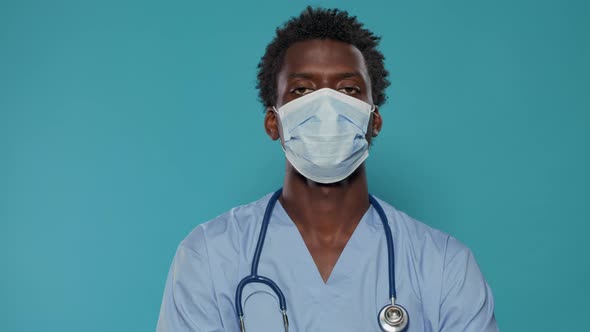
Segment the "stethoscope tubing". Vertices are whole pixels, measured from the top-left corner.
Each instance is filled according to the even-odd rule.
[[[373,196],[369,194],[369,200],[371,204],[375,209],[380,217],[386,234],[386,239],[388,254],[389,283],[389,296],[390,300],[396,298],[395,271],[394,247],[393,242],[393,236],[385,213],[382,207],[378,202]]]
[[[270,219],[270,217],[278,199],[282,193],[282,188],[281,188],[275,192],[270,199],[265,211],[262,224],[257,243],[252,263],[251,270],[251,276],[258,276],[258,268],[262,250],[266,236],[267,231]]]
[[[237,287],[235,297],[235,306],[238,317],[243,317],[242,296],[243,289],[247,284],[254,283],[261,283],[270,287],[276,294],[279,298],[279,303],[281,311],[286,312],[287,309],[285,296],[276,283],[269,278],[258,275],[258,267],[270,219],[270,217],[278,199],[282,192],[282,188],[279,188],[271,197],[265,211],[253,259],[251,269],[251,274],[241,280]]]

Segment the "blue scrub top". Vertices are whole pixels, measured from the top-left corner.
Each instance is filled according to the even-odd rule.
[[[388,303],[388,261],[385,235],[379,215],[372,206],[365,213],[344,249],[327,282],[324,282],[296,226],[278,201],[271,218],[259,266],[259,274],[274,280],[285,294],[291,332],[330,331],[380,331],[377,318],[379,310]],[[379,199],[386,213],[393,235],[395,254],[395,272],[397,291],[396,303],[405,307],[409,315],[408,331],[470,331],[479,332],[498,331],[494,315],[494,304],[492,294],[470,250],[454,238],[413,219]],[[248,205],[237,207],[214,219],[195,228],[179,245],[168,275],[157,328],[157,332],[198,332],[240,331],[234,303],[236,287],[240,280],[250,273],[251,263],[269,195]],[[247,332],[284,331],[277,297],[266,285],[250,284],[245,287],[242,298]]]

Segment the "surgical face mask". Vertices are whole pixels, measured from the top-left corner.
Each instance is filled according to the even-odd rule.
[[[340,181],[351,175],[365,160],[368,156],[368,143],[365,137],[372,112],[376,109],[371,105],[360,100],[329,88],[323,88],[298,98],[277,109],[273,107],[280,119],[283,137],[283,147],[286,157],[295,169],[305,177],[315,182],[322,183],[332,183]]]

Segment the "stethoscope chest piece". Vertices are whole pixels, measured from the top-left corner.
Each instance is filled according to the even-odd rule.
[[[407,326],[408,322],[408,315],[405,309],[401,306],[395,304],[393,300],[391,304],[387,305],[380,310],[378,319],[382,331],[387,332],[399,332],[404,331]]]

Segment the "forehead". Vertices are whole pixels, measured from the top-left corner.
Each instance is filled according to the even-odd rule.
[[[279,79],[285,74],[296,72],[309,72],[311,73],[320,72],[324,73],[359,72],[364,76],[368,76],[364,58],[361,52],[353,45],[339,41],[327,39],[314,39],[294,43],[286,51],[281,70],[279,74]]]

